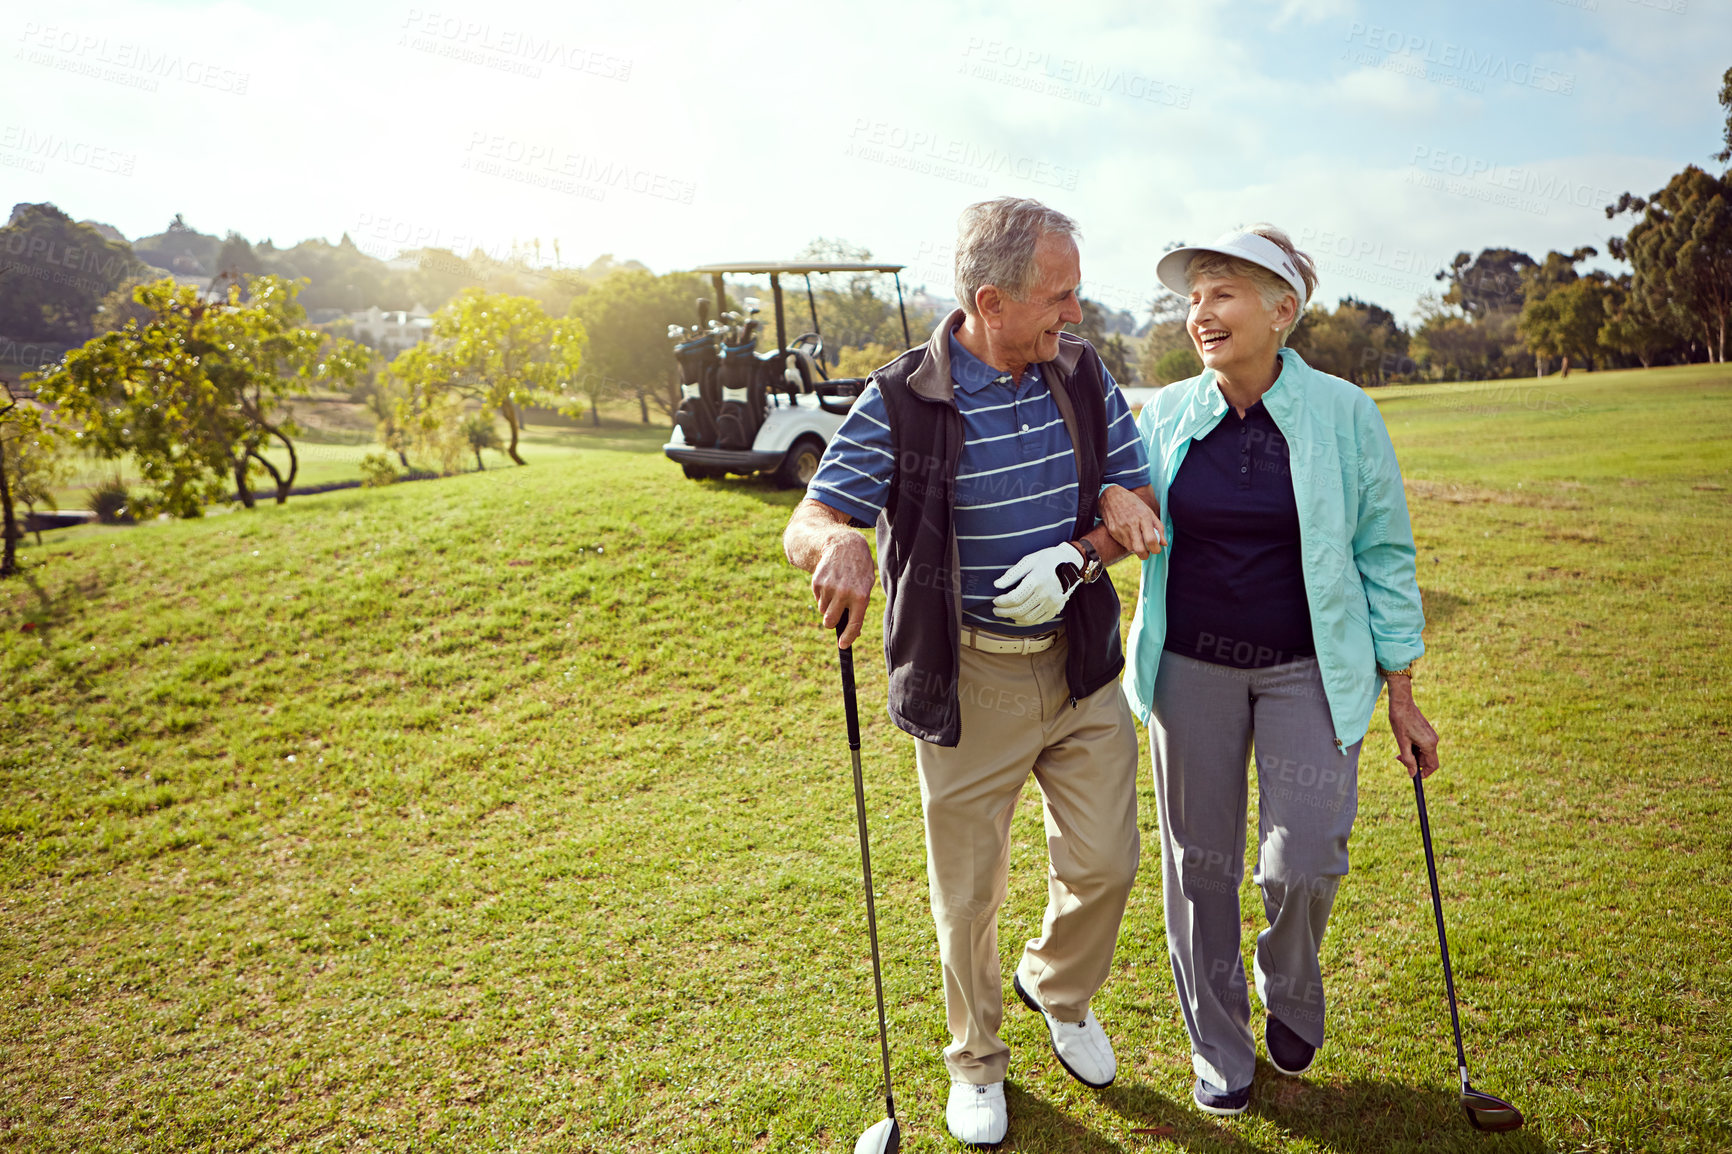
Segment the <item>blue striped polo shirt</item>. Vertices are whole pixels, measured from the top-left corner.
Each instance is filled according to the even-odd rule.
[[[1069,434],[1039,365],[1030,365],[1017,383],[972,355],[952,333],[949,342],[952,378],[965,437],[956,480],[955,515],[964,624],[1012,635],[1044,632],[1051,622],[1020,628],[994,612],[991,599],[1003,593],[993,582],[1025,555],[1070,540],[1078,508],[1076,460]],[[868,524],[874,522],[888,499],[894,461],[886,408],[875,382],[859,398],[827,448],[806,496]],[[1108,455],[1103,483],[1135,488],[1149,484],[1147,460],[1127,402],[1109,373],[1105,375]]]

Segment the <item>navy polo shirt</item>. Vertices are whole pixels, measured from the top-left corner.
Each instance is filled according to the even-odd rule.
[[[1166,649],[1201,661],[1241,668],[1264,668],[1316,655],[1302,570],[1300,530],[1287,443],[1260,400],[1241,418],[1231,406],[1215,428],[1192,444],[1167,492],[1174,537],[1169,563]]]

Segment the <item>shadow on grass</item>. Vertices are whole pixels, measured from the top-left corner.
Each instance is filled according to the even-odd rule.
[[[1378,1154],[1406,1150],[1477,1149],[1492,1141],[1498,1151],[1544,1151],[1548,1148],[1542,1136],[1531,1129],[1496,1136],[1480,1134],[1469,1125],[1454,1090],[1414,1087],[1385,1080],[1357,1080],[1338,1085],[1284,1077],[1260,1061],[1247,1116],[1254,1115],[1319,1148],[1349,1154]],[[1251,1151],[1263,1148],[1237,1131],[1233,1120],[1209,1117],[1148,1085],[1114,1086],[1103,1095],[1103,1103],[1126,1119],[1129,1130],[1153,1129],[1161,1139],[1194,1151]]]
[[[1004,1148],[1022,1152],[1049,1152],[1055,1154],[1121,1154],[1125,1144],[1113,1136],[1102,1134],[1080,1123],[1036,1093],[1032,1093],[1011,1080],[1006,1082],[1006,1102],[1010,1119],[1010,1128]],[[1170,1113],[1177,1114],[1177,1108],[1150,1089],[1148,1093],[1151,1102],[1164,1104]],[[1134,1126],[1156,1126],[1166,1122],[1164,1118],[1159,1122],[1134,1122]],[[1109,1097],[1115,1093],[1117,1089],[1107,1091]]]
[[[1470,604],[1469,599],[1451,593],[1421,587],[1423,609],[1427,625],[1436,624],[1447,620],[1454,616],[1463,608]]]

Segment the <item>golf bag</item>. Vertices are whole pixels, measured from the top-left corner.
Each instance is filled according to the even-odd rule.
[[[773,361],[767,364],[756,355],[756,337],[759,326],[757,320],[749,320],[740,329],[741,343],[730,345],[724,344],[719,373],[721,403],[716,422],[716,434],[720,447],[730,449],[750,449],[765,418],[767,409],[765,370],[774,368]]]
[[[717,352],[719,333],[710,326],[708,315],[709,302],[700,298],[698,302],[699,324],[692,329],[696,335],[691,339],[676,344],[674,350],[681,376],[681,401],[675,419],[687,444],[698,447],[711,447],[717,443],[717,419],[722,403]],[[684,335],[684,330],[675,327],[669,333]]]

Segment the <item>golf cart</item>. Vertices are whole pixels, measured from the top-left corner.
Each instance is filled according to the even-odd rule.
[[[783,487],[803,487],[814,475],[825,447],[865,385],[863,378],[830,379],[810,276],[815,273],[870,272],[894,274],[906,347],[911,344],[899,275],[902,264],[770,262],[705,265],[694,271],[711,275],[715,301],[726,301],[723,276],[733,274],[768,275],[774,302],[775,342],[773,351],[758,353],[757,343],[762,327],[756,298],[744,298],[745,314],[730,311],[712,319],[709,299],[697,301],[697,321],[690,329],[670,323],[668,332],[681,373],[681,399],[671,439],[664,445],[664,455],[680,464],[691,480],[769,472]],[[788,341],[781,277],[804,276],[812,328]]]

